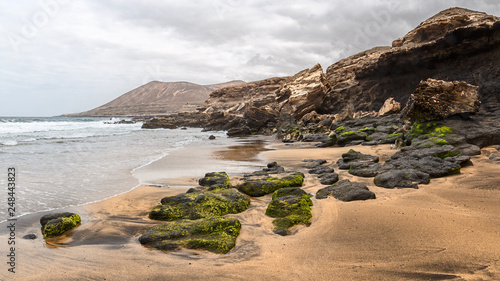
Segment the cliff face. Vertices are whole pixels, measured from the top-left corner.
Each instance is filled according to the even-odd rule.
[[[479,93],[483,110],[490,112],[500,112],[500,84],[498,80],[500,72],[500,18],[481,13],[460,8],[452,8],[443,11],[423,22],[416,28],[403,37],[394,41],[391,47],[379,47],[363,52],[340,61],[328,67],[326,76],[332,85],[332,89],[327,95],[324,106],[320,111],[324,113],[335,113],[340,112],[347,107],[352,107],[356,111],[365,111],[378,110],[387,98],[392,97],[404,105],[421,80],[429,78],[449,81],[460,80],[479,87]]]
[[[310,69],[302,71],[293,76],[268,79],[221,89],[212,93],[201,110],[209,114],[207,128],[228,130],[232,128],[239,128],[237,133],[243,134],[268,131],[283,123],[297,122],[308,113],[324,114],[325,118],[334,118],[334,114],[350,116],[355,112],[372,116],[383,106],[385,101],[389,99],[394,103],[406,104],[409,98],[421,81],[430,78],[448,81],[462,81],[477,86],[483,112],[496,112],[500,114],[500,54],[500,18],[461,8],[451,8],[441,12],[422,23],[403,37],[394,41],[391,47],[376,47],[344,59],[328,67],[325,75],[319,64]]]
[[[256,108],[260,108],[275,116],[286,115],[290,115],[298,119],[313,110],[320,108],[325,97],[325,93],[331,88],[320,65],[316,64],[313,68],[304,70],[293,76],[274,78],[223,88],[210,94],[210,98],[205,103],[207,113],[218,112],[223,112],[237,116],[243,116],[247,112]]]
[[[193,111],[206,100],[211,92],[228,86],[242,84],[244,81],[233,81],[225,83],[210,85],[202,85],[186,82],[163,82],[153,81],[146,84],[126,93],[112,101],[106,104],[86,112],[66,115],[69,116],[107,116],[111,117],[126,116],[140,116],[163,115],[178,111]]]

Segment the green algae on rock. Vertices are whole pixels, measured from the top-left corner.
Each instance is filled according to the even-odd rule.
[[[81,219],[79,215],[75,213],[66,212],[64,213],[57,213],[53,214],[45,215],[41,217],[40,222],[42,226],[42,232],[45,238],[51,238],[63,235],[63,234],[76,227],[81,223]]]
[[[277,190],[282,188],[291,187],[298,187],[302,186],[304,178],[304,174],[299,172],[280,178],[276,177],[268,177],[264,179],[252,180],[248,180],[241,184],[237,186],[238,190],[250,196],[257,197],[272,193]]]
[[[234,218],[216,217],[212,217],[193,221],[191,220],[181,220],[157,226],[152,228],[139,237],[139,243],[156,248],[160,250],[171,251],[179,250],[182,247],[192,249],[200,249],[219,254],[223,254],[228,252],[235,246],[235,242],[240,232],[241,224],[239,220]]]
[[[171,221],[181,219],[198,219],[213,216],[220,216],[232,213],[239,213],[244,211],[250,206],[250,199],[244,195],[234,190],[228,189],[217,189],[209,191],[201,191],[176,195],[177,196],[166,197],[161,200],[161,204],[153,208],[149,215],[149,219]]]
[[[218,189],[219,188],[223,189],[227,189],[231,187],[231,185],[229,177],[226,172],[213,172],[211,173],[206,173],[204,177],[200,179],[199,180],[199,185],[203,186],[208,187],[208,190]]]
[[[296,187],[291,188],[284,188],[277,190],[273,193],[273,197],[266,211],[266,215],[267,215],[276,219],[272,222],[275,226],[274,232],[281,235],[288,235],[289,233],[288,229],[293,226],[299,224],[310,225],[310,218],[312,217],[311,210],[312,202],[309,195],[301,189]]]

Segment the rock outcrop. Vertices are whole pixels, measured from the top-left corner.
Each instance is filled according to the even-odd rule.
[[[500,83],[496,77],[500,75],[500,70],[497,66],[500,62],[500,18],[482,13],[460,8],[452,8],[443,11],[423,22],[416,28],[403,37],[394,41],[392,47],[378,47],[355,55],[342,60],[327,68],[326,76],[333,89],[327,94],[324,107],[317,111],[323,113],[339,113],[345,108],[351,108],[352,112],[377,110],[382,106],[386,99],[391,97],[405,105],[410,96],[421,81],[430,78],[448,81],[462,81],[477,86],[483,109],[492,112],[500,112],[500,100],[497,93],[500,89]]]
[[[453,81],[451,82],[432,79],[430,78],[420,83],[414,94],[412,94],[406,106],[402,112],[402,117],[410,120],[427,121],[443,119],[456,114],[473,113],[478,112],[480,105],[479,97],[477,91],[478,87],[466,83],[462,81]]]
[[[209,117],[206,128],[217,130],[234,130],[229,133],[234,136],[255,133],[264,133],[266,129],[272,130],[285,119],[290,119],[291,123],[299,121],[306,114],[322,107],[326,94],[331,88],[321,66],[318,64],[313,67],[302,71],[293,76],[274,78],[223,88],[210,94],[210,98],[205,102],[204,113],[220,113]]]

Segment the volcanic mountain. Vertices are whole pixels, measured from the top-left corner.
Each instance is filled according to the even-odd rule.
[[[109,117],[140,116],[166,115],[174,112],[191,111],[204,102],[208,98],[210,93],[227,86],[238,85],[246,82],[236,80],[224,83],[209,85],[200,85],[188,82],[165,82],[153,81],[139,87],[124,94],[110,102],[91,110],[79,113],[64,115],[73,117],[80,116]]]

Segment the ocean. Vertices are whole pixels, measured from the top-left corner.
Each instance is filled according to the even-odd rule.
[[[0,222],[9,218],[7,213],[8,191],[8,168],[14,167],[16,171],[15,208],[16,216],[85,204],[105,199],[131,190],[140,184],[149,183],[133,173],[163,158],[175,150],[207,142],[209,135],[215,135],[217,139],[210,144],[221,145],[231,141],[226,136],[225,132],[202,132],[201,129],[173,130],[164,129],[150,130],[141,129],[142,123],[128,124],[118,124],[108,118],[90,118],[56,117],[36,118],[0,117],[0,186],[4,187],[0,199],[5,208],[0,208]],[[165,171],[165,177],[172,177],[176,175],[168,175],[169,171]]]

